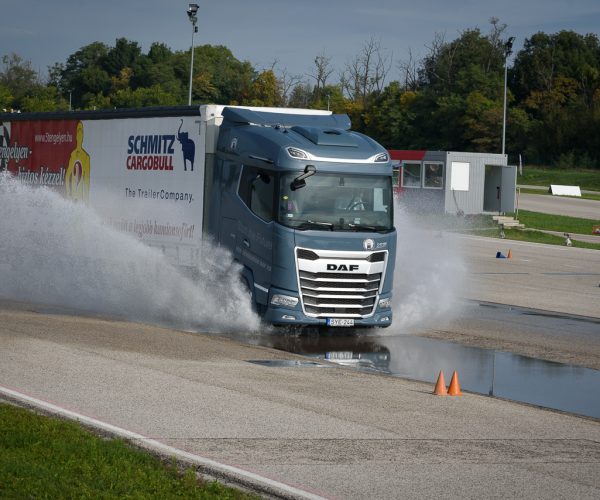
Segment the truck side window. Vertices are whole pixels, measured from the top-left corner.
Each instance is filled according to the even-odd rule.
[[[251,185],[250,209],[257,215],[263,219],[269,221],[273,220],[273,206],[274,184],[274,180],[273,176],[265,173],[258,173]]]
[[[273,202],[275,187],[275,183],[273,174],[251,167],[245,166],[240,180],[239,195],[252,212],[264,220],[269,221],[273,220]]]

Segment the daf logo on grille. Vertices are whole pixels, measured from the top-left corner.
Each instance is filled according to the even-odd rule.
[[[359,269],[359,265],[357,264],[339,264],[339,265],[329,263],[331,264],[327,264],[327,270],[330,271],[355,271]]]
[[[363,242],[363,248],[366,250],[371,250],[374,248],[375,244],[374,240],[372,239],[365,239]]]

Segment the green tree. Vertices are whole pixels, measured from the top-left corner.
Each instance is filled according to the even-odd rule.
[[[192,81],[192,99],[197,102],[218,102],[219,96],[219,91],[213,83],[212,75],[205,71],[195,74]]]
[[[398,81],[392,81],[375,99],[366,122],[365,132],[369,135],[375,137],[388,148],[397,149],[416,149],[420,147],[415,141],[414,123],[417,115],[411,107],[418,95],[417,91],[405,90]]]
[[[140,88],[133,90],[129,88],[121,89],[111,95],[110,100],[112,105],[118,108],[137,108],[153,106],[171,106],[177,104],[177,97],[164,90],[158,85],[147,88]]]
[[[103,93],[99,93],[94,96],[91,96],[87,101],[87,108],[92,110],[99,109],[106,109],[114,107],[109,96],[105,96]]]
[[[465,100],[465,111],[462,123],[464,127],[464,139],[468,141],[474,151],[485,152],[499,151],[501,148],[501,138],[498,132],[498,125],[502,120],[503,108],[497,104],[498,102],[485,96],[482,92],[475,90],[468,94]]]
[[[402,66],[406,75],[404,88],[396,81],[375,98],[374,110],[364,113],[367,130],[371,130],[382,136],[386,143],[398,148],[479,151],[499,150],[502,126],[504,59],[504,45],[501,37],[506,27],[493,18],[491,32],[484,36],[479,29],[465,30],[457,40],[448,43],[438,34],[430,45],[430,51],[417,68],[412,62]],[[401,102],[400,107],[393,104]]]
[[[313,92],[313,88],[311,84],[307,82],[300,82],[294,86],[291,92],[288,102],[288,106],[295,108],[308,108],[312,105]]]
[[[571,31],[562,31],[554,34],[537,33],[525,41],[524,47],[517,55],[511,75],[511,84],[515,91],[521,109],[530,116],[527,154],[530,161],[548,164],[557,164],[561,158],[571,157],[571,166],[600,166],[600,139],[597,95],[600,91],[600,45],[597,35],[581,35]],[[567,166],[567,162],[560,161],[562,167]]]
[[[334,113],[345,113],[345,111],[348,101],[344,94],[340,85],[332,85],[326,85],[321,88],[319,94],[319,99],[317,99],[317,94],[315,91],[313,97],[313,102],[310,106],[311,108],[320,109],[328,109]]]
[[[133,66],[133,73],[131,77],[131,84],[133,88],[146,87],[151,87],[155,85],[159,85],[165,90],[177,96],[183,101],[185,92],[182,80],[176,76],[174,65],[174,53],[164,44],[155,42],[151,46],[147,55],[142,54],[136,60]]]
[[[110,89],[111,82],[108,74],[101,66],[102,61],[108,53],[109,49],[104,43],[95,42],[83,47],[68,57],[65,65],[54,66],[51,70],[51,81],[56,84],[64,96],[70,92],[72,97],[72,105],[75,109],[89,106],[89,101],[99,93],[106,94]]]
[[[217,90],[214,94],[214,102],[220,104],[232,104],[242,102],[246,102],[250,95],[250,91],[256,72],[249,62],[242,62],[235,58],[229,49],[223,46],[204,45],[194,48],[194,76],[200,73],[205,75],[205,80],[209,74],[211,84]],[[188,82],[189,74],[190,52],[177,52],[174,56],[173,68],[176,77],[182,81]]]
[[[21,107],[22,111],[31,112],[65,111],[68,110],[69,106],[68,102],[61,96],[57,88],[53,86],[48,86],[40,89],[31,95],[23,98]]]
[[[578,91],[585,96],[586,105],[592,105],[593,95],[600,86],[599,74],[600,56],[600,44],[596,34],[581,35],[572,31],[562,31],[556,34],[550,35],[540,32],[525,40],[523,49],[517,54],[511,74],[511,85],[518,99],[524,100],[533,92],[551,91],[555,84],[556,77],[565,77],[574,80],[577,84]]]
[[[130,68],[134,67],[138,59],[141,55],[141,50],[137,42],[130,41],[125,38],[118,38],[115,43],[115,46],[109,49],[105,55],[99,61],[102,68],[111,76],[119,75],[124,68]]]
[[[7,110],[11,108],[14,99],[10,90],[5,84],[0,83],[0,110]]]
[[[257,75],[250,87],[250,92],[246,101],[242,101],[242,104],[246,104],[254,106],[280,106],[283,104],[283,100],[279,90],[277,78],[272,70],[266,70]]]
[[[16,109],[20,109],[24,98],[43,88],[43,85],[40,83],[36,73],[31,67],[31,62],[25,60],[15,53],[11,53],[2,57],[3,68],[0,72],[0,84],[6,89],[4,99],[8,101],[8,94],[12,97],[10,105]]]

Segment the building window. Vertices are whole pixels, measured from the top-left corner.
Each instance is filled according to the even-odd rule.
[[[421,187],[421,162],[403,162],[402,187]]]
[[[393,169],[393,179],[392,183],[393,187],[400,186],[400,170],[398,166],[395,166]]]
[[[424,162],[424,188],[443,189],[443,163],[434,163]]]

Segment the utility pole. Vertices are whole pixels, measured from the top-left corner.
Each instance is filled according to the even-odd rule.
[[[512,52],[512,47],[515,37],[510,37],[504,45],[504,94],[503,117],[502,142],[502,154],[505,154],[506,123],[507,113],[507,63],[508,57]]]
[[[192,106],[191,105],[192,99],[192,87],[193,73],[194,51],[194,34],[198,32],[197,23],[197,12],[199,7],[198,4],[190,3],[187,12],[188,17],[192,24],[193,29],[192,30],[191,53],[190,75],[189,80],[189,86],[188,105]]]

